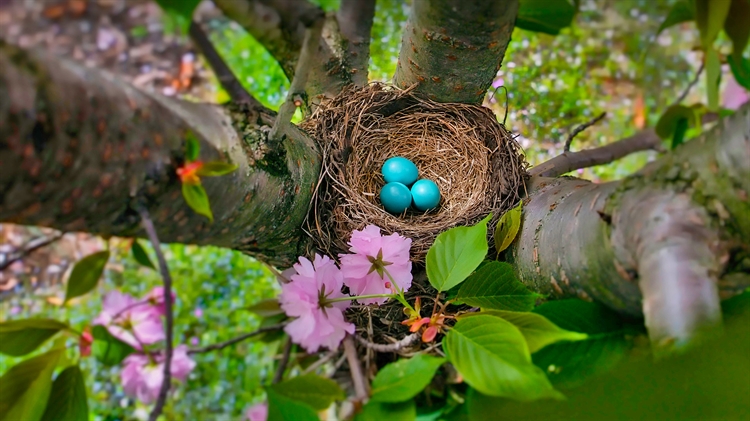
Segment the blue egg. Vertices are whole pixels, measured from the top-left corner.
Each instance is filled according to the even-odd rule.
[[[401,214],[411,205],[412,197],[410,190],[404,184],[396,182],[392,182],[385,185],[380,192],[380,199],[383,206],[387,211],[393,214]]]
[[[406,186],[411,186],[418,178],[418,170],[415,164],[407,158],[398,156],[387,159],[382,168],[382,173],[387,184],[390,183],[396,182],[404,184]]]
[[[440,192],[438,186],[433,181],[426,179],[420,179],[414,183],[414,184],[411,188],[411,195],[416,208],[422,211],[426,211],[437,207],[440,201]]]

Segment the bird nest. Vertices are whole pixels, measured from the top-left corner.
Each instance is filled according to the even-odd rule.
[[[412,260],[417,263],[424,262],[426,254],[438,234],[454,226],[474,224],[493,211],[493,223],[503,213],[516,205],[519,199],[519,189],[526,175],[526,164],[515,140],[489,109],[479,106],[454,103],[439,103],[419,97],[410,89],[402,90],[382,84],[371,84],[364,88],[348,87],[337,97],[320,105],[309,119],[301,125],[318,141],[323,155],[321,177],[306,224],[306,229],[313,239],[317,248],[332,256],[348,250],[346,242],[353,231],[374,223],[388,234],[395,232],[412,239]],[[422,178],[433,180],[439,187],[442,197],[438,207],[428,212],[409,210],[401,215],[392,215],[383,209],[379,197],[380,188],[385,184],[381,171],[384,161],[393,156],[403,156],[415,163]]]

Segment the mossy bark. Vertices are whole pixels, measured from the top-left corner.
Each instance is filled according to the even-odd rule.
[[[636,316],[645,315],[652,339],[665,343],[688,341],[697,332],[717,325],[720,320],[719,298],[733,295],[750,285],[750,152],[750,106],[746,106],[712,130],[689,142],[638,173],[619,182],[596,184],[571,178],[551,179],[535,178],[530,187],[531,193],[525,206],[522,230],[510,253],[523,282],[534,289],[557,298],[573,296],[600,301],[621,312]]]
[[[518,0],[485,1],[481,0],[413,0],[411,13],[404,30],[398,64],[394,79],[395,84],[403,89],[417,84],[417,91],[436,101],[444,102],[481,103],[500,66],[513,30],[518,8]]]
[[[319,154],[313,142],[301,131],[295,130],[276,151],[266,144],[265,110],[192,103],[142,92],[113,76],[38,52],[27,52],[12,46],[0,44],[0,221],[52,227],[67,231],[86,231],[107,236],[133,236],[142,234],[135,206],[147,206],[163,241],[222,246],[247,252],[271,263],[287,265],[303,250],[301,224],[307,212],[320,169]],[[228,175],[202,179],[215,217],[214,224],[192,211],[181,197],[181,184],[175,170],[184,162],[185,140],[190,134],[201,142],[201,161],[221,160],[237,164],[240,169]]]

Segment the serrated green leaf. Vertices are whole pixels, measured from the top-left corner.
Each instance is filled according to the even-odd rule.
[[[718,34],[723,27],[730,8],[731,0],[695,0],[695,18],[701,35],[701,39],[704,49],[708,50],[712,49],[712,45]]]
[[[487,315],[477,315],[460,319],[444,338],[443,345],[448,360],[453,364],[469,385],[483,393],[492,396],[505,397],[522,401],[530,401],[545,398],[565,398],[554,389],[542,371],[532,364],[529,349],[521,332],[511,323],[498,317]]]
[[[319,421],[319,417],[313,408],[306,404],[301,402],[284,396],[276,392],[270,388],[266,388],[268,404],[268,414],[267,421]]]
[[[438,235],[434,243],[430,248],[426,257],[426,271],[430,284],[439,291],[445,291],[463,282],[477,267],[484,259],[488,251],[487,234],[487,224],[491,218],[491,214],[475,225],[468,227],[458,227],[452,228]]]
[[[267,389],[273,391],[283,397],[306,404],[315,410],[322,410],[328,407],[336,400],[344,400],[345,394],[338,384],[332,380],[318,376],[314,374],[308,374],[301,376],[295,377],[289,380],[268,387]]]
[[[42,421],[87,421],[89,418],[85,383],[80,368],[76,365],[67,368],[60,373],[53,383]]]
[[[659,27],[657,32],[657,36],[662,33],[665,29],[681,23],[694,20],[694,14],[695,15],[692,2],[688,1],[679,1],[673,5],[665,19]]]
[[[564,28],[570,26],[576,14],[577,9],[575,5],[568,0],[520,0],[519,5],[518,13],[515,26],[522,29],[556,35]]]
[[[523,202],[520,200],[517,206],[503,214],[496,227],[494,237],[495,245],[497,253],[500,253],[509,247],[516,237],[519,231],[521,223],[522,208]]]
[[[741,58],[750,37],[750,0],[731,0],[730,8],[724,24],[724,30],[733,43],[733,50],[732,55],[738,58]]]
[[[533,308],[537,299],[542,296],[527,289],[517,278],[512,266],[506,262],[489,261],[484,264],[462,284],[455,299],[466,304],[484,309],[510,310],[517,311],[529,311]]]
[[[553,384],[569,387],[579,385],[592,376],[608,371],[617,365],[626,354],[630,346],[624,335],[633,329],[623,324],[619,316],[611,310],[599,304],[575,299],[548,302],[534,309],[534,313],[541,314],[562,329],[586,333],[589,338],[574,342],[562,342],[550,345],[532,355],[534,364],[546,372]]]
[[[423,354],[419,354],[409,359],[401,359],[385,366],[378,373],[372,383],[372,393],[371,400],[378,402],[402,402],[411,399],[423,390],[431,381],[438,368],[444,363],[446,359]]]
[[[78,261],[75,265],[67,282],[67,287],[65,300],[66,302],[76,297],[81,296],[89,292],[95,288],[104,271],[105,266],[108,261],[110,256],[110,252],[105,250],[91,254]]]
[[[689,125],[695,125],[696,121],[696,112],[693,108],[682,105],[673,105],[668,107],[659,119],[655,128],[656,134],[663,139],[667,139],[672,138],[679,125],[679,121],[685,119]]]
[[[0,323],[0,353],[16,357],[25,355],[33,351],[58,332],[70,328],[67,324],[53,319],[39,318],[29,319],[17,320]]]
[[[236,170],[238,166],[234,164],[217,161],[210,162],[206,162],[198,169],[197,174],[199,176],[204,176],[208,177],[215,176],[221,176],[232,172]]]
[[[188,205],[197,213],[206,216],[213,223],[213,215],[210,206],[208,197],[205,190],[202,185],[197,185],[185,183],[182,183],[182,193]]]
[[[728,57],[728,61],[733,75],[738,84],[744,88],[750,91],[750,60],[743,57],[737,57],[733,55]]]
[[[59,359],[65,349],[55,349],[46,353],[23,361],[7,370],[0,379],[0,421],[39,421],[44,413],[45,405],[48,400],[52,386],[52,375]]]
[[[155,0],[168,15],[171,15],[174,20],[176,20],[180,27],[181,33],[186,34],[188,31],[189,26],[192,20],[193,12],[201,0]]]
[[[497,310],[491,310],[478,313],[468,314],[464,317],[473,317],[476,315],[483,314],[500,317],[517,327],[526,340],[530,353],[534,353],[551,344],[562,341],[580,341],[588,338],[588,334],[562,329],[543,316],[535,313]]]
[[[98,361],[107,366],[112,366],[120,364],[126,357],[135,351],[133,347],[121,341],[109,333],[107,329],[100,325],[94,325],[92,331],[92,335],[94,339],[92,346],[92,353]]]
[[[417,418],[416,405],[413,400],[397,403],[391,403],[377,402],[371,400],[363,407],[361,412],[356,415],[354,421],[415,421]]]
[[[706,85],[708,100],[708,106],[709,110],[716,111],[719,106],[719,85],[721,77],[721,65],[719,56],[717,51],[710,47],[706,52],[705,62]]]
[[[188,133],[185,140],[185,160],[188,162],[192,162],[198,160],[200,153],[200,143],[197,139],[193,133]]]
[[[145,250],[140,244],[138,240],[134,240],[131,248],[131,252],[134,258],[137,262],[143,266],[156,270],[156,268]]]

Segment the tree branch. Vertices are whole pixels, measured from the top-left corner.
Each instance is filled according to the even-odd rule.
[[[299,228],[306,215],[320,169],[320,158],[315,142],[295,127],[291,127],[282,150],[270,150],[262,115],[243,104],[225,106],[194,103],[142,92],[113,76],[42,52],[30,52],[0,43],[0,213],[0,221],[51,227],[64,231],[85,231],[106,236],[134,237],[143,235],[137,210],[133,206],[132,197],[143,197],[162,241],[221,246],[246,252],[272,264],[285,265],[295,261],[306,238]],[[191,210],[182,198],[180,182],[175,170],[185,162],[185,138],[194,136],[201,145],[200,161],[222,160],[237,164],[238,170],[228,175],[203,179],[215,219],[213,224]]]
[[[280,330],[286,325],[286,323],[278,324],[260,328],[252,332],[246,333],[226,341],[204,347],[189,349],[187,354],[193,354],[204,353],[222,349],[264,333]]]
[[[163,409],[171,386],[171,366],[173,354],[173,327],[174,323],[172,285],[172,279],[165,259],[161,249],[161,244],[149,214],[145,208],[142,207],[138,209],[140,214],[142,224],[155,251],[160,272],[163,280],[164,290],[165,315],[166,321],[165,355],[162,384],[155,404],[149,416],[149,421],[156,421]]]
[[[385,353],[397,352],[405,347],[409,346],[417,342],[420,337],[419,333],[413,333],[406,336],[400,340],[396,342],[389,344],[380,344],[371,342],[361,337],[354,335],[355,339],[361,344],[367,348],[374,350],[378,352]]]
[[[336,15],[341,33],[346,42],[346,61],[352,73],[352,82],[359,87],[368,84],[368,73],[370,50],[371,31],[373,24],[376,4],[376,0],[347,0],[342,2]]]
[[[413,0],[410,16],[404,30],[398,64],[394,80],[395,84],[403,89],[417,84],[416,91],[441,102],[481,103],[496,74],[499,69],[513,30],[518,10],[518,0]]]
[[[359,360],[354,343],[352,339],[352,335],[348,335],[343,339],[344,354],[346,357],[349,367],[355,391],[355,399],[360,402],[367,398],[368,394],[367,388],[367,384],[363,375],[362,372]]]
[[[578,126],[571,132],[566,140],[564,147],[564,152],[569,152],[571,144],[574,138],[583,131],[597,123],[601,120],[606,117],[606,112],[602,112],[602,113],[595,117],[589,121],[582,124]]]
[[[205,32],[198,22],[192,21],[189,30],[189,35],[193,41],[200,50],[213,70],[222,86],[227,92],[233,101],[246,103],[250,108],[259,109],[264,109],[263,105],[246,90],[215,48]]]
[[[289,337],[286,342],[284,346],[282,357],[272,380],[272,384],[276,384],[280,382],[283,378],[283,376],[289,361],[293,344],[291,337]]]
[[[22,259],[37,250],[53,243],[61,239],[66,234],[62,232],[49,237],[44,237],[33,239],[31,240],[20,249],[14,252],[15,255],[0,264],[0,271],[2,271],[9,267],[14,263]]]

